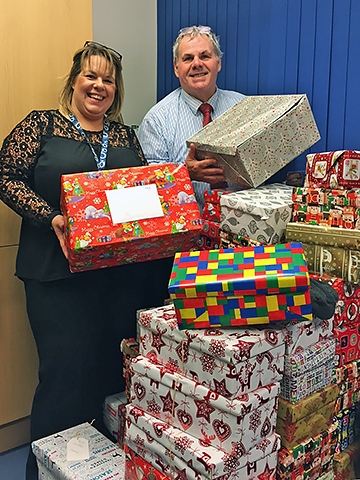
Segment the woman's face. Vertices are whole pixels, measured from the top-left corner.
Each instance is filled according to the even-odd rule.
[[[82,71],[80,72],[73,85],[73,94],[71,104],[74,113],[78,120],[94,121],[103,119],[104,115],[113,103],[116,89],[114,72],[110,73],[108,61],[104,57],[95,55],[90,57],[88,61],[84,63]]]

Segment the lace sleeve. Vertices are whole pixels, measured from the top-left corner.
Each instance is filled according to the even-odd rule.
[[[33,190],[33,170],[36,163],[38,152],[41,144],[41,140],[46,133],[47,128],[49,124],[49,113],[45,111],[33,111],[19,123],[5,139],[0,154],[0,199],[13,210],[21,216],[38,224],[50,223],[52,218],[60,212],[56,211],[43,199]]]

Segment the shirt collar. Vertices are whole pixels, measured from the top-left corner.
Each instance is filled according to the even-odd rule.
[[[199,107],[203,102],[190,95],[182,89],[181,92],[182,97],[193,113],[195,115],[197,114]],[[216,90],[214,94],[206,103],[208,103],[212,106],[213,110],[214,110],[218,100],[219,93],[217,87]]]

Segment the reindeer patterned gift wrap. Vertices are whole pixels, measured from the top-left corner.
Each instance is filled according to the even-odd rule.
[[[151,362],[143,357],[139,356],[131,362],[134,373],[132,378],[131,399],[131,404],[138,407],[159,419],[199,439],[202,444],[211,445],[231,454],[234,441],[240,442],[246,451],[275,432],[277,413],[277,399],[279,391],[279,383],[268,385],[230,400],[200,384],[179,374],[170,372],[165,367]]]
[[[301,243],[270,245],[205,251],[176,253],[168,288],[175,307],[180,329],[217,328],[221,326],[232,327],[254,324],[266,324],[277,321],[296,320],[304,321],[312,319],[311,303],[309,285],[310,281]]]
[[[156,165],[63,175],[61,181],[62,196],[61,207],[67,223],[66,230],[66,242],[69,252],[69,264],[72,272],[82,271],[134,262],[138,262],[172,256],[177,251],[190,249],[195,243],[201,229],[201,218],[186,165],[163,164]]]
[[[277,382],[282,378],[284,361],[285,344],[283,330],[276,330],[268,328],[261,329],[253,327],[230,329],[179,330],[174,305],[138,311],[138,330],[140,354],[157,363],[163,364],[170,370],[184,375],[204,385],[211,390],[223,396],[229,400],[252,391],[269,384]]]
[[[287,223],[291,220],[292,208],[292,187],[280,183],[276,183],[255,188],[231,193],[220,198],[221,212],[221,219],[220,224],[221,230],[242,236],[263,244],[279,243],[285,241],[285,232]]]
[[[241,442],[234,438],[232,454],[226,453],[212,446],[207,445],[187,433],[159,420],[140,409],[131,405],[127,405],[127,424],[125,444],[160,471],[172,478],[191,480],[237,480],[241,478],[262,479],[275,479],[277,456],[277,452],[280,447],[280,441],[278,436],[274,434],[261,441],[247,452]]]

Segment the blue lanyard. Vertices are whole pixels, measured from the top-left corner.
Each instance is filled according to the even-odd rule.
[[[104,121],[103,127],[102,146],[101,145],[100,159],[97,155],[94,149],[86,135],[75,115],[69,113],[69,117],[75,127],[81,134],[84,137],[92,152],[97,165],[98,170],[101,170],[105,168],[108,148],[108,139],[109,125],[105,119]]]

